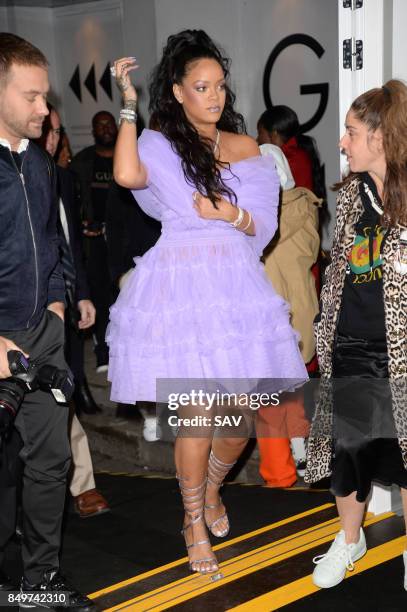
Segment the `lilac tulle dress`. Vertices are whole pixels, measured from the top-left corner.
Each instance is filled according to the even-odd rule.
[[[265,273],[259,257],[277,229],[277,212],[279,197],[279,181],[272,157],[253,157],[231,164],[231,168],[222,170],[224,179],[237,195],[239,206],[251,212],[255,226],[256,236],[248,236],[223,221],[201,219],[193,207],[193,194],[195,187],[186,183],[179,158],[163,134],[145,129],[138,142],[139,154],[148,172],[148,186],[133,193],[143,211],[162,222],[162,234],[156,245],[140,258],[111,310],[107,338],[110,352],[108,377],[112,384],[111,399],[116,402],[161,401],[156,394],[156,379],[285,379],[285,390],[308,378],[298,346],[298,337],[289,324],[289,306],[275,292]]]

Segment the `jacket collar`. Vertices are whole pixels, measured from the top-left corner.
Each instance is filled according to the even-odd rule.
[[[19,144],[18,148],[16,152],[20,154],[21,153],[27,150],[29,144],[29,140],[27,139],[22,139]],[[8,140],[0,137],[0,145],[4,147],[9,149],[11,152],[11,146]]]

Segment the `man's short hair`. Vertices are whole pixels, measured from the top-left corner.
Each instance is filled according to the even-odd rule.
[[[106,115],[112,118],[113,121],[116,122],[115,118],[111,112],[102,110],[103,111],[99,111],[93,116],[92,121],[92,128],[95,129],[97,121],[98,121],[101,116]]]
[[[47,68],[48,62],[44,54],[36,47],[24,39],[14,34],[6,32],[0,32],[0,83],[6,79],[13,63],[18,65],[37,66]]]

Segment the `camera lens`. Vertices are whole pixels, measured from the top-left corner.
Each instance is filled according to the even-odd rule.
[[[0,385],[0,410],[6,410],[14,419],[17,413],[24,396],[24,392],[19,384],[11,382],[7,383],[3,381]]]

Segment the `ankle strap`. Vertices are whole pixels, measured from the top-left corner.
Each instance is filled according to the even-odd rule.
[[[222,461],[215,456],[212,450],[211,450],[209,458],[208,467],[208,475],[207,480],[211,485],[220,487],[222,484],[224,479],[232,467],[235,465],[236,461],[229,464]]]
[[[202,518],[206,484],[207,483],[206,479],[199,485],[196,487],[185,487],[182,483],[189,480],[188,478],[184,478],[178,475],[175,477],[177,477],[185,511],[190,518],[192,523],[194,523]]]

